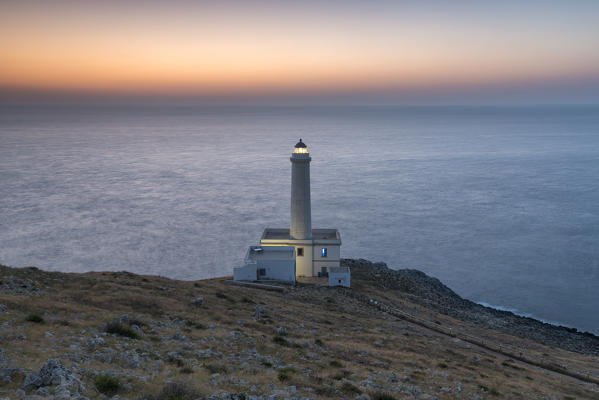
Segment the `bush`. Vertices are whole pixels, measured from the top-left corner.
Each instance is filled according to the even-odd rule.
[[[395,400],[395,397],[389,393],[380,391],[378,391],[370,393],[371,400]]]
[[[288,380],[290,379],[290,375],[283,371],[279,371],[278,373],[278,377],[279,381],[283,382]]]
[[[336,368],[340,368],[344,366],[339,362],[340,361],[335,360],[331,360],[329,364],[330,366]]]
[[[227,370],[225,366],[220,364],[203,364],[203,367],[208,370],[211,374],[218,373],[223,373],[223,374],[227,373]]]
[[[315,393],[320,396],[328,397],[332,397],[337,395],[336,391],[333,387],[325,386],[317,386],[319,387],[315,387]]]
[[[190,367],[183,367],[180,371],[181,373],[188,374],[192,374],[194,372],[192,368]]]
[[[194,400],[202,396],[195,390],[195,389],[182,383],[171,382],[173,383],[167,383],[162,389],[157,396],[152,399],[156,400]]]
[[[44,320],[40,315],[36,314],[31,314],[26,317],[26,321],[37,323],[42,323],[46,322]]]
[[[340,370],[331,377],[336,380],[341,380],[350,376],[350,372],[347,370]]]
[[[352,384],[348,382],[344,382],[341,387],[341,391],[347,394],[360,394],[361,392],[361,390],[359,388]]]
[[[232,298],[226,295],[226,294],[219,291],[220,292],[216,292],[215,295],[218,298],[228,300],[229,302],[234,303],[236,302],[235,299]]]
[[[289,344],[287,340],[282,336],[278,335],[277,335],[273,337],[273,342],[282,346],[286,346]]]
[[[125,325],[119,321],[112,321],[107,324],[104,331],[111,334],[115,334],[120,336],[127,337],[134,339],[138,339],[139,338],[138,334],[133,331],[130,327]]]
[[[183,367],[185,365],[183,360],[177,356],[176,356],[172,354],[168,354],[167,357],[166,361],[171,364],[174,364],[179,367]]]
[[[316,340],[315,338],[314,344],[322,347],[323,345],[324,347],[324,344],[322,340],[318,338]]]
[[[99,392],[108,396],[112,396],[116,394],[119,390],[121,386],[120,382],[115,378],[107,374],[102,375],[98,376],[94,379],[94,384],[96,388]]]

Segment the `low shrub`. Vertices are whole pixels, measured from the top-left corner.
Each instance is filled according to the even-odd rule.
[[[227,369],[226,366],[219,364],[202,364],[203,368],[207,369],[211,374],[218,373],[227,373]]]
[[[215,295],[217,298],[224,299],[232,303],[234,303],[236,302],[235,299],[234,299],[230,297],[224,293],[219,291],[220,292],[216,292]]]
[[[336,368],[340,368],[344,366],[339,362],[340,361],[335,360],[331,360],[329,363],[330,366]]]
[[[331,377],[336,380],[341,380],[350,376],[350,372],[346,370],[340,370]]]
[[[180,372],[186,374],[192,374],[194,372],[192,368],[187,366],[182,368],[181,368]]]
[[[278,377],[279,381],[283,382],[288,380],[290,379],[290,375],[283,371],[279,371],[278,373]]]
[[[327,397],[333,397],[337,395],[337,393],[334,387],[326,386],[318,386],[314,388],[317,395]]]
[[[347,394],[360,394],[361,392],[361,390],[357,387],[349,382],[344,382],[341,386],[341,391]]]
[[[314,340],[314,344],[322,347],[323,345],[324,347],[324,342],[320,339],[318,338]]]
[[[388,392],[377,391],[375,392],[370,393],[370,396],[371,400],[396,400],[396,398]]]
[[[173,364],[179,367],[183,367],[185,364],[182,359],[172,354],[168,355],[166,361],[171,364]]]
[[[154,397],[149,397],[153,400],[194,400],[202,396],[193,388],[183,383],[172,382],[166,384],[161,390],[158,395]]]
[[[108,396],[112,396],[116,394],[120,390],[121,386],[120,382],[116,378],[111,376],[107,374],[97,376],[94,380],[94,384],[97,390],[101,393]]]
[[[29,322],[38,323],[43,323],[45,322],[44,318],[37,314],[31,314],[27,316],[25,320]]]
[[[279,335],[275,335],[273,338],[273,342],[282,346],[287,346],[289,343],[283,336]]]
[[[120,336],[127,337],[134,339],[138,339],[139,335],[128,326],[123,323],[119,321],[115,320],[108,323],[105,328],[105,332],[112,334],[115,334]]]

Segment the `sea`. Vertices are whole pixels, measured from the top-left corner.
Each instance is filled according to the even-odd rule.
[[[191,280],[231,275],[233,267],[241,265],[247,246],[257,244],[264,227],[289,227],[291,153],[300,137],[307,144],[311,157],[312,225],[316,228],[339,228],[342,240],[342,257],[383,261],[393,269],[414,268],[436,277],[460,295],[476,302],[599,334],[599,106],[218,106],[185,106],[49,105],[45,106],[0,106],[0,263],[13,266],[35,266],[47,270],[69,272],[100,271],[128,271]]]

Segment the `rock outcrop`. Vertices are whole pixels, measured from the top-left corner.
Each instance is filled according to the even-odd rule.
[[[352,274],[363,279],[373,280],[381,289],[399,291],[398,295],[402,296],[410,301],[429,307],[443,314],[465,321],[473,322],[485,327],[531,339],[541,343],[563,348],[567,350],[586,354],[599,355],[599,337],[587,332],[580,332],[574,328],[553,325],[531,318],[519,316],[511,312],[483,306],[459,296],[437,279],[429,276],[419,270],[409,269],[392,269],[382,262],[375,263],[362,259],[343,259],[342,264],[351,267]]]

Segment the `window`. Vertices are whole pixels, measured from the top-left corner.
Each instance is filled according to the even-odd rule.
[[[326,258],[327,256],[327,248],[321,248],[321,257]]]
[[[266,275],[266,271],[265,268],[262,268],[258,269],[258,275],[260,276],[264,276]]]
[[[304,255],[304,249],[302,248],[297,248],[297,256],[301,256],[300,257]]]

